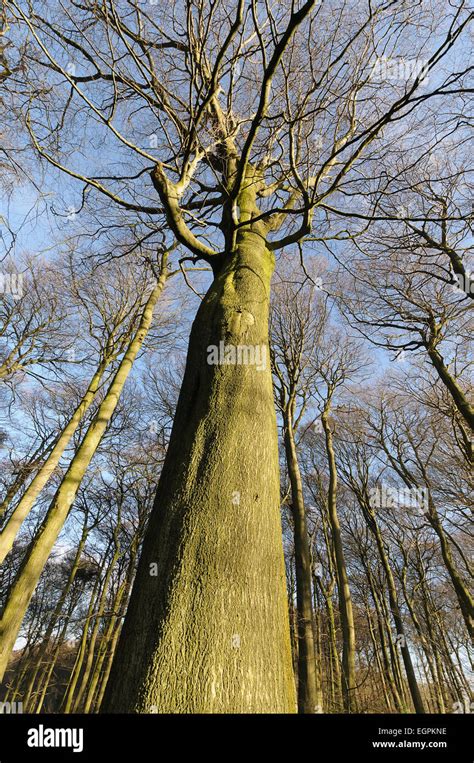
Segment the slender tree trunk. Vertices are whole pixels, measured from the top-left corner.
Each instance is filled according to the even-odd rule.
[[[437,349],[430,345],[426,348],[431,361],[437,372],[441,380],[450,393],[458,410],[473,432],[474,430],[474,409],[467,398],[457,381],[450,373],[443,358]]]
[[[111,614],[104,633],[101,639],[97,655],[87,690],[87,693],[84,702],[83,712],[88,713],[90,712],[106,655],[115,629],[115,616]],[[118,609],[126,587],[126,580],[120,586],[113,603],[113,610]],[[79,697],[76,702],[76,706],[79,707]]]
[[[374,626],[368,603],[367,601],[366,610],[366,614],[369,630],[371,640],[374,651],[375,658],[385,701],[388,711],[391,712],[392,708],[391,700],[388,692],[384,668],[380,656],[379,645],[376,638]]]
[[[87,646],[87,656],[77,695],[74,699],[71,712],[75,712],[79,710],[83,695],[87,686],[95,655],[95,647],[100,624],[104,613],[109,586],[112,574],[120,554],[120,550],[116,544],[115,549],[107,569],[98,602],[97,610],[94,615],[94,622],[90,634]]]
[[[317,581],[325,602],[328,632],[329,660],[329,667],[331,687],[331,705],[333,712],[340,712],[343,707],[343,692],[341,667],[338,650],[337,639],[337,628],[333,602],[333,594],[336,583],[334,545],[332,542],[328,525],[328,512],[323,508],[321,515],[322,528],[327,556],[330,579],[327,586],[323,586],[322,581],[318,576],[314,575],[314,581]]]
[[[103,703],[104,711],[197,713],[264,712],[295,712],[295,700],[280,514],[278,443],[268,345],[268,316],[270,281],[275,259],[258,231],[249,230],[239,233],[236,249],[218,272],[199,309],[192,328],[186,368],[169,445],[129,605]],[[208,348],[223,342],[228,346],[246,345],[266,354],[265,368],[254,363],[213,365],[208,362]]]
[[[108,652],[109,654],[116,633],[118,637],[120,629],[120,618],[128,599],[135,570],[135,563],[138,550],[139,532],[138,529],[131,545],[131,553],[126,573],[125,578],[119,587],[113,602],[113,611],[110,616],[107,627],[101,641],[99,650],[85,700],[83,712],[89,713],[93,704],[97,687],[101,678],[103,665]],[[117,633],[117,621],[119,626]]]
[[[427,603],[425,598],[424,605],[425,617],[428,633],[428,640],[424,634],[423,629],[415,609],[415,604],[413,599],[409,594],[406,579],[407,570],[405,566],[401,576],[401,581],[404,597],[419,639],[420,645],[424,653],[429,670],[430,678],[429,682],[437,709],[441,713],[445,712],[441,683],[441,678],[438,669],[439,665],[433,658],[433,650],[435,655],[438,653],[433,639],[433,634],[430,622],[431,618],[426,607]]]
[[[4,497],[0,504],[0,523],[13,499],[23,486],[28,479],[31,473],[33,473],[56,444],[55,440],[48,442],[48,438],[44,438],[40,444],[35,450],[29,462],[24,467],[20,469],[12,483],[8,487]],[[2,535],[0,532],[0,545],[2,541]]]
[[[72,612],[69,612],[67,617],[59,633],[52,652],[51,659],[44,676],[41,684],[41,680],[39,683],[39,696],[34,711],[37,715],[41,712],[46,695],[60,651],[61,647],[64,642],[66,636],[68,625],[68,620]],[[29,712],[33,712],[32,708]]]
[[[25,647],[22,655],[15,666],[15,671],[12,677],[12,682],[8,686],[7,692],[2,701],[8,701],[12,702],[15,701],[17,696],[21,696],[23,701],[23,693],[21,690],[24,679],[30,668],[29,650],[28,645]]]
[[[96,579],[91,595],[87,611],[83,629],[76,657],[65,694],[61,704],[61,711],[65,713],[70,713],[72,708],[73,701],[76,688],[82,668],[83,663],[86,652],[88,634],[92,617],[100,589],[100,578],[99,575]]]
[[[286,411],[284,439],[288,471],[291,487],[291,506],[294,528],[294,537],[297,601],[298,629],[298,711],[305,714],[318,712],[321,706],[321,695],[318,681],[314,637],[314,621],[312,601],[312,567],[301,474],[298,462],[290,411]]]
[[[374,579],[367,561],[367,559],[363,558],[363,563],[366,573],[376,613],[380,645],[387,682],[390,688],[396,708],[398,712],[406,712],[406,708],[403,698],[403,688],[398,661],[394,664],[393,655],[390,651],[391,640],[388,646],[386,633],[390,634],[390,629],[386,627],[384,616],[382,609],[379,595],[377,592]]]
[[[134,576],[140,540],[142,533],[142,528],[139,523],[137,531],[132,541],[130,559],[126,575],[125,584],[123,590],[121,589],[114,604],[114,609],[118,613],[111,618],[112,632],[106,643],[97,673],[97,683],[99,687],[94,701],[94,694],[96,686],[93,687],[89,703],[89,695],[86,701],[86,711],[87,713],[94,702],[95,712],[100,712],[101,706],[112,665],[119,636],[121,631],[123,618],[127,609]],[[104,660],[105,662],[105,669],[101,673]]]
[[[397,634],[401,639],[399,643],[406,674],[414,707],[417,713],[425,713],[425,709],[423,703],[406,638],[405,630],[398,602],[398,598],[395,583],[385,549],[379,526],[374,519],[374,525],[372,529],[374,533],[381,561],[385,574],[387,583],[390,607]]]
[[[57,466],[73,435],[77,429],[85,413],[92,403],[98,389],[108,361],[103,360],[94,375],[79,405],[59,437],[51,452],[27,488],[5,525],[0,535],[0,565],[12,548],[15,538],[23,522],[28,515],[38,495],[46,484]]]
[[[351,592],[349,585],[345,560],[339,519],[337,509],[337,470],[329,418],[329,405],[326,406],[321,417],[322,426],[324,431],[329,471],[329,482],[327,499],[329,519],[335,555],[338,590],[339,608],[343,640],[342,665],[343,691],[343,699],[346,712],[352,712],[357,710],[356,694],[355,659],[356,644]]]
[[[122,625],[121,617],[116,625],[110,643],[106,657],[106,665],[102,675],[100,677],[100,683],[95,702],[95,712],[100,712],[105,692],[113,662]],[[128,599],[125,600],[128,604]],[[125,606],[123,612],[125,612]]]
[[[152,321],[154,307],[166,281],[166,261],[163,260],[161,274],[145,306],[137,331],[133,336],[113,378],[108,390],[83,439],[56,493],[40,528],[30,546],[7,598],[0,624],[0,681],[4,673],[24,616],[42,571],[66,519],[83,478],[113,414],[134,361],[142,346]]]
[[[333,679],[333,706],[339,711],[342,705],[343,684],[339,657],[337,645],[337,640],[336,621],[331,593],[324,593],[325,600],[329,633],[329,649],[331,670]]]
[[[29,709],[29,701],[39,672],[41,668],[42,662],[47,653],[51,637],[59,617],[62,614],[67,596],[74,582],[88,534],[87,521],[87,514],[86,514],[83,528],[81,536],[67,580],[56,605],[39,648],[36,666],[29,681],[24,700],[25,706]]]
[[[294,596],[296,589],[294,578],[294,556],[293,554],[290,564],[290,579],[288,587],[288,601],[290,625],[290,633],[291,645],[293,668],[296,680],[298,676],[298,614]]]
[[[432,500],[430,498],[430,505],[428,518],[439,539],[440,543],[442,557],[458,600],[462,615],[468,631],[470,638],[474,640],[474,600],[467,586],[456,568],[449,543]]]

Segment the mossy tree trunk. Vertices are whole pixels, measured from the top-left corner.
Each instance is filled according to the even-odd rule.
[[[111,358],[106,356],[101,362],[92,378],[84,395],[65,427],[58,437],[56,442],[49,455],[39,469],[10,516],[0,534],[0,565],[11,550],[14,542],[23,522],[34,505],[38,496],[51,477],[74,434],[87,411],[90,407],[96,395],[106,368]]]
[[[265,712],[292,712],[296,710],[280,517],[278,445],[268,346],[268,318],[270,282],[274,264],[272,255],[259,231],[248,229],[238,235],[236,245],[216,275],[197,313],[191,332],[186,368],[170,441],[128,609],[102,707],[103,711],[196,713]],[[208,348],[221,343],[256,347],[266,358],[265,369],[254,364],[208,364]]]

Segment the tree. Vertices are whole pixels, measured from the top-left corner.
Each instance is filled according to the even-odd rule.
[[[22,620],[42,571],[67,517],[82,480],[114,412],[126,381],[135,360],[142,347],[152,322],[154,309],[166,282],[167,276],[167,253],[162,253],[159,274],[149,293],[145,295],[144,304],[139,305],[130,325],[128,341],[106,392],[55,494],[44,519],[22,562],[16,578],[10,589],[3,609],[0,625],[0,676],[2,678],[15,643]]]
[[[86,323],[88,330],[88,338],[69,336],[67,345],[59,354],[65,362],[82,366],[90,359],[93,364],[92,375],[79,393],[77,402],[66,415],[65,420],[52,435],[52,442],[40,464],[29,463],[34,475],[16,503],[11,507],[12,500],[16,495],[20,485],[17,479],[7,490],[7,494],[2,504],[2,514],[8,510],[0,535],[0,563],[10,551],[23,522],[35,504],[36,499],[52,477],[72,439],[100,392],[112,364],[122,354],[130,340],[136,306],[137,292],[142,282],[142,265],[138,270],[138,284],[133,264],[122,264],[121,270],[110,265],[102,274],[102,278],[95,277],[92,282],[90,269],[81,269],[73,262],[69,262],[62,280],[62,292],[64,300],[69,303],[69,314],[74,313],[74,306],[78,309],[77,321]],[[59,342],[61,337],[58,328],[65,316],[59,314],[50,332],[49,342]],[[56,314],[57,308],[56,300],[50,300],[51,311]],[[111,295],[110,281],[114,282],[115,296]],[[40,343],[35,336],[34,346],[39,347]],[[57,408],[57,400],[52,404]],[[71,388],[66,391],[71,395]],[[34,314],[38,312],[37,305]]]
[[[314,290],[305,277],[302,284],[298,283],[298,272],[289,274],[276,286],[271,316],[271,341],[276,403],[283,420],[283,439],[291,494],[289,502],[293,523],[297,608],[298,709],[300,713],[314,713],[322,710],[322,697],[316,653],[314,630],[311,551],[301,470],[298,460],[298,448],[296,434],[311,400],[315,372],[311,365],[311,358],[323,330],[326,315],[324,305],[315,299]]]
[[[424,713],[425,709],[422,696],[420,691],[410,650],[394,577],[381,527],[377,517],[377,502],[372,499],[370,489],[368,466],[368,455],[362,447],[362,452],[356,453],[359,446],[357,440],[349,445],[340,461],[340,472],[346,483],[354,493],[375,542],[385,577],[391,612],[396,629],[397,640],[403,660],[414,708],[417,713]]]
[[[346,338],[336,328],[328,326],[324,336],[316,348],[314,362],[321,384],[316,393],[319,404],[321,424],[324,436],[329,475],[327,491],[327,510],[333,545],[336,577],[338,589],[340,615],[343,637],[342,672],[342,691],[345,710],[349,712],[356,707],[356,669],[355,665],[356,641],[352,599],[348,576],[337,505],[338,475],[330,414],[336,392],[363,368],[364,361],[355,343]]]
[[[208,363],[208,352],[226,345],[232,358],[236,347],[252,347],[268,358],[268,307],[275,252],[297,243],[336,217],[349,177],[357,184],[398,122],[422,113],[433,99],[462,97],[465,71],[450,71],[448,53],[459,43],[470,17],[462,1],[451,8],[433,38],[428,30],[434,15],[415,4],[381,3],[376,7],[338,3],[336,9],[315,1],[280,3],[274,8],[251,1],[205,3],[200,0],[157,5],[154,15],[127,0],[74,4],[74,15],[62,7],[11,0],[12,15],[27,38],[28,88],[19,85],[17,103],[28,102],[23,121],[33,149],[45,162],[81,184],[80,208],[86,207],[104,233],[113,216],[119,228],[132,223],[139,239],[150,244],[160,221],[166,220],[170,235],[186,248],[191,259],[202,259],[212,267],[214,277],[193,323],[185,374],[152,516],[104,701],[106,711],[290,711],[295,708],[279,511],[278,443],[269,364]],[[428,40],[432,45],[425,73],[439,72],[434,88],[420,94],[420,75],[394,87],[373,82],[373,58],[393,49],[422,51]],[[104,169],[97,170],[95,158],[76,154],[75,128],[80,118],[81,132],[103,139]]]

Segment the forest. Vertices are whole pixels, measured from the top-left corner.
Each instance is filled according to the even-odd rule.
[[[0,712],[174,714],[464,714],[473,712],[474,621],[473,572],[473,311],[472,52],[474,12],[463,0],[5,0],[0,18]]]

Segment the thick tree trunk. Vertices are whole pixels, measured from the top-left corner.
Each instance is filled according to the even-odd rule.
[[[268,309],[273,257],[259,233],[249,230],[239,235],[236,248],[215,278],[197,314],[191,333],[186,369],[168,449],[128,609],[104,699],[103,711],[198,713],[265,712],[292,712],[296,711],[279,503],[278,443],[268,346]],[[208,348],[222,342],[229,346],[247,345],[265,354],[265,364],[209,364]]]
[[[294,534],[298,627],[298,712],[306,714],[320,712],[322,700],[318,684],[314,634],[314,622],[312,600],[312,573],[311,558],[301,475],[298,462],[290,412],[285,417],[285,432],[284,439],[287,464],[291,487],[292,514],[294,522]]]

